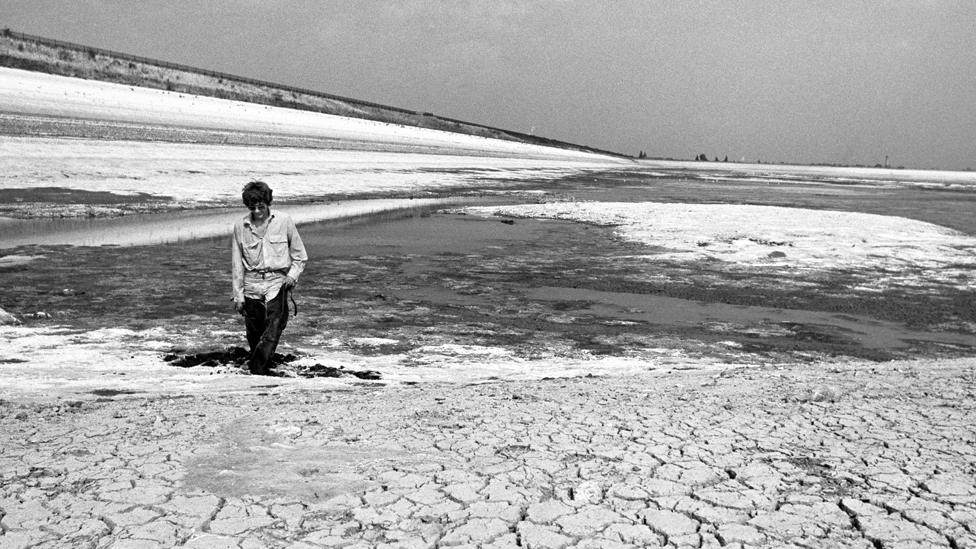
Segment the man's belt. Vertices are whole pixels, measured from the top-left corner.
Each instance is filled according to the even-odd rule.
[[[270,278],[276,276],[286,276],[288,271],[283,269],[278,270],[274,270],[260,271],[259,270],[249,271],[249,273],[255,276],[258,276],[264,279]]]

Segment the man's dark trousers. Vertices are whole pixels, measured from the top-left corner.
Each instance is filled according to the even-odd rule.
[[[279,292],[276,297],[266,303],[261,299],[245,298],[244,307],[244,314],[247,338],[251,351],[251,355],[248,364],[250,372],[257,375],[267,375],[277,346],[282,333],[287,324],[288,314],[287,290],[283,287]]]

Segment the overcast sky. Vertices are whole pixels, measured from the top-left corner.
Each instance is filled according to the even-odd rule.
[[[976,2],[929,0],[854,1],[770,0],[711,1],[567,0],[404,0],[400,1],[250,0],[0,0],[0,27],[472,121],[635,155],[642,149],[653,157],[691,158],[699,153],[737,160],[778,162],[883,164],[886,154],[893,166],[962,169],[976,167]]]

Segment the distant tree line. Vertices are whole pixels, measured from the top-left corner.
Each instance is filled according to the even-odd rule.
[[[870,167],[902,170],[907,168],[904,165],[892,166],[888,163],[888,157],[886,156],[884,164],[880,163],[873,165],[843,163],[809,162],[805,164],[812,166],[845,167],[851,167],[868,168]],[[711,159],[704,153],[700,153],[694,157],[694,161],[703,162],[730,162],[729,158],[727,154],[720,160],[717,155]],[[645,159],[649,157],[645,151],[640,150],[637,156],[638,159]],[[772,162],[772,164],[778,164],[782,165],[789,164],[803,164],[803,162]],[[682,160],[679,158],[672,158],[654,157],[658,159],[673,160]],[[754,161],[755,164],[762,164],[766,163],[761,158]],[[961,171],[974,171],[972,167],[967,167]],[[746,162],[745,157],[741,161]]]
[[[702,153],[695,157],[695,161],[709,161],[709,160],[706,154]],[[728,156],[726,155],[723,161],[722,159],[721,162],[729,162]],[[715,156],[713,161],[716,162],[720,162],[719,157]]]

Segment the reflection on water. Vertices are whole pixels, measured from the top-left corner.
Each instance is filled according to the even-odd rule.
[[[180,211],[161,214],[142,214],[113,218],[33,220],[4,220],[0,225],[0,249],[29,245],[64,245],[87,246],[115,245],[124,246],[156,244],[230,235],[232,224],[248,212],[243,207],[238,209]],[[348,201],[337,203],[285,206],[280,210],[288,213],[297,224],[361,216],[408,208],[417,208],[470,201],[459,198],[432,198],[428,199],[384,199]]]
[[[971,335],[917,331],[898,323],[878,320],[868,317],[808,310],[771,308],[751,305],[733,305],[715,302],[702,302],[665,296],[561,287],[542,287],[528,289],[525,295],[531,299],[551,301],[580,301],[580,310],[598,317],[621,319],[657,325],[695,325],[713,323],[722,323],[734,326],[780,326],[784,323],[797,323],[805,325],[833,327],[861,346],[878,349],[894,349],[907,347],[914,341],[924,340],[973,346],[975,340]]]

